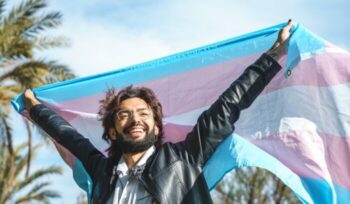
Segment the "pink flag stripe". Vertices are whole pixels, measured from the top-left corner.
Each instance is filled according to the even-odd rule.
[[[339,185],[344,187],[350,189],[350,163],[348,157],[350,151],[348,148],[350,144],[350,137],[337,137],[330,135],[317,133],[306,130],[304,131],[291,131],[278,133],[261,139],[254,139],[250,141],[266,152],[275,157],[288,167],[294,172],[301,176],[311,178],[323,178],[321,179],[329,178]],[[178,142],[184,140],[186,135],[192,128],[192,126],[178,125],[169,123],[165,125],[165,131],[166,135],[165,142]],[[171,138],[166,136],[171,135]]]
[[[315,87],[308,87],[298,86],[286,88],[260,96],[256,100],[249,109],[245,110],[236,124],[236,132],[240,135],[247,138],[261,138],[280,131],[285,122],[284,118],[304,118],[303,124],[307,124],[317,127],[317,131],[323,133],[343,137],[349,137],[350,127],[350,102],[347,98],[350,89],[349,85],[345,84],[336,86],[319,88]],[[165,123],[169,122],[172,123],[192,126],[201,112],[208,107],[202,107],[186,113],[164,118]],[[86,118],[89,124],[80,124],[87,129],[87,133],[98,131],[92,125],[97,119],[96,113],[91,116],[87,117],[83,114],[78,116],[76,112],[64,109],[57,110],[66,120],[71,121],[81,118]],[[332,97],[335,100],[327,100]],[[337,120],[332,119],[337,117]]]
[[[193,109],[211,104],[219,95],[243,70],[248,65],[258,56],[251,56],[240,60],[232,61],[214,65],[198,70],[191,71],[183,74],[179,74],[137,85],[150,87],[156,92],[166,111],[165,116],[174,115],[187,112]],[[266,94],[286,87],[297,86],[310,86],[321,87],[334,86],[350,82],[350,55],[342,53],[326,53],[315,56],[315,59],[302,61],[293,71],[292,76],[285,80],[282,72],[280,72],[265,90],[262,94]],[[92,113],[96,113],[98,109],[98,101],[103,98],[104,93],[99,94],[60,103],[56,105],[62,108],[70,109],[83,112]],[[216,77],[220,82],[215,81],[208,81],[206,76]],[[164,86],[169,86],[169,89],[165,89]],[[318,66],[317,70],[312,68]],[[304,77],[306,76],[314,76],[312,77]],[[202,98],[202,100],[197,99]]]
[[[243,137],[248,139],[261,138],[268,136],[272,133],[276,133],[288,127],[290,122],[287,118],[299,118],[300,123],[293,121],[293,127],[301,129],[310,128],[317,129],[317,131],[326,134],[334,135],[340,137],[350,137],[349,133],[350,129],[350,102],[347,98],[350,89],[349,85],[339,85],[339,86],[319,88],[313,87],[302,87],[300,86],[287,88],[258,97],[256,101],[248,109],[243,111],[240,118],[235,124],[237,133]],[[170,123],[191,126],[195,124],[197,117],[207,107],[204,107],[187,113],[165,118],[164,121]],[[332,97],[335,100],[327,100]]]
[[[284,132],[261,139],[250,141],[279,160],[300,176],[312,178],[323,178],[327,180],[332,180],[337,184],[350,190],[350,163],[349,158],[350,152],[349,148],[350,144],[350,137],[335,137],[332,135],[322,134],[314,132],[314,133],[306,131],[291,131],[287,132]]]

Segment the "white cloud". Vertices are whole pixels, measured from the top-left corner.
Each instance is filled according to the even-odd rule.
[[[329,5],[342,4],[342,0],[322,4],[314,0],[306,2],[301,0],[286,2],[281,4],[276,1],[262,1],[254,0],[247,2],[229,0],[207,1],[194,0],[190,1],[111,1],[84,1],[80,0],[73,3],[66,1],[50,1],[52,9],[62,11],[64,15],[64,23],[60,32],[72,40],[72,47],[44,53],[48,56],[53,56],[57,59],[67,64],[81,76],[107,71],[160,57],[195,47],[236,36],[282,22],[292,18],[306,25],[332,42],[332,39],[327,38],[328,34],[340,35],[339,30],[332,32],[332,30],[343,29],[331,23],[339,16],[346,15],[342,8],[338,10],[328,10]],[[327,18],[322,14],[326,11],[333,14],[333,19]],[[346,44],[340,39],[339,43]]]
[[[145,32],[138,34],[129,33],[124,27],[108,25],[98,24],[98,22],[89,22],[91,23],[81,22],[75,26],[73,22],[63,30],[63,33],[69,34],[72,44],[70,48],[56,50],[44,53],[48,56],[54,56],[62,62],[67,64],[81,76],[84,75],[89,75],[103,72],[139,62],[145,61],[160,56],[164,55],[164,53],[169,53],[169,47],[163,42],[157,38],[153,32]]]

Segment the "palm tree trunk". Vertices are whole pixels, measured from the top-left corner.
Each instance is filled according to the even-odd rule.
[[[250,190],[248,199],[247,203],[249,204],[253,204],[254,203],[255,195],[256,181],[259,173],[259,169],[257,168],[252,177],[252,178],[249,183],[250,187]]]
[[[14,164],[15,158],[13,146],[13,139],[11,133],[11,129],[7,121],[4,117],[1,118],[5,129],[5,132],[7,140],[7,147],[9,154],[9,170],[8,185],[10,190],[13,186],[14,170]]]
[[[278,192],[276,192],[275,197],[275,204],[280,204],[282,203],[282,199],[284,194],[285,189],[286,191],[286,186],[284,185],[283,184],[279,179],[277,185]]]
[[[32,153],[32,130],[31,125],[27,119],[24,119],[25,124],[26,126],[28,137],[28,153],[26,169],[25,178],[28,178],[30,170],[31,165]]]

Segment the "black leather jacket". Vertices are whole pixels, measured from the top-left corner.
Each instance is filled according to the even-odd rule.
[[[234,131],[234,123],[238,120],[241,110],[247,108],[261,92],[277,72],[281,69],[280,65],[269,56],[264,53],[255,63],[248,67],[240,77],[230,85],[210,108],[201,114],[196,124],[185,140],[176,144],[170,143],[166,143],[156,149],[155,153],[148,159],[145,169],[140,179],[146,190],[151,194],[154,199],[155,203],[199,203],[201,204],[212,203],[211,197],[204,177],[202,171],[203,166],[221,142]],[[30,111],[30,116],[35,122],[58,142],[74,154],[83,164],[93,181],[92,203],[105,203],[112,193],[115,188],[117,178],[112,171],[114,165],[118,163],[121,155],[111,158],[107,158],[92,145],[87,139],[82,136],[62,118],[43,105],[36,105]]]

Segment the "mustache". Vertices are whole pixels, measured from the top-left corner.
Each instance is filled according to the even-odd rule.
[[[147,124],[143,124],[139,122],[134,122],[132,123],[128,126],[124,128],[123,133],[126,134],[124,133],[129,133],[132,128],[136,126],[140,126],[144,128],[146,133],[147,131],[148,133],[149,128]]]

